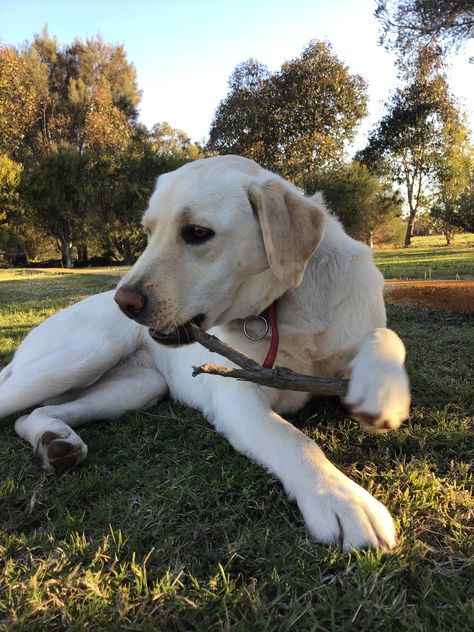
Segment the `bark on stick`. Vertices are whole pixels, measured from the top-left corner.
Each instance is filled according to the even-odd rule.
[[[193,377],[202,374],[215,375],[243,380],[274,388],[311,392],[316,395],[323,396],[344,396],[347,391],[348,380],[313,376],[297,373],[287,368],[278,366],[273,369],[264,368],[246,355],[224,343],[214,336],[208,334],[193,324],[192,331],[195,340],[210,351],[226,357],[241,368],[239,369],[212,364],[207,364],[197,367],[193,366]]]

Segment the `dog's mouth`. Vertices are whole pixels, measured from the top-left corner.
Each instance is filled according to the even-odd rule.
[[[149,329],[149,333],[153,340],[160,344],[171,346],[180,346],[192,343],[194,342],[194,337],[192,331],[192,325],[200,326],[205,319],[205,314],[198,314],[184,324],[180,325],[170,332],[163,332],[159,330],[151,328]]]

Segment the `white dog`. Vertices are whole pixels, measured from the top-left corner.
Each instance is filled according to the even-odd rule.
[[[0,418],[39,405],[16,421],[16,432],[33,446],[47,470],[60,470],[75,466],[85,458],[88,448],[72,428],[89,421],[116,417],[125,411],[152,405],[169,392],[172,397],[202,411],[213,426],[236,448],[277,476],[290,496],[296,500],[311,533],[321,542],[337,544],[345,550],[367,546],[391,549],[397,540],[392,519],[385,507],[331,464],[314,442],[279,415],[296,411],[310,398],[306,393],[276,390],[222,377],[192,376],[191,366],[221,360],[196,343],[185,345],[190,320],[262,363],[268,351],[272,331],[255,342],[244,335],[243,324],[251,337],[257,337],[258,317],[274,303],[279,337],[277,364],[308,374],[351,378],[345,403],[355,415],[374,430],[397,427],[408,416],[410,396],[404,364],[405,348],[396,334],[387,328],[382,292],[383,279],[373,262],[371,250],[347,236],[338,222],[325,211],[321,198],[305,199],[294,186],[247,159],[228,156],[196,161],[160,178],[142,222],[149,238],[146,250],[120,284],[116,294],[109,292],[93,296],[48,319],[26,337],[11,363],[0,374]]]

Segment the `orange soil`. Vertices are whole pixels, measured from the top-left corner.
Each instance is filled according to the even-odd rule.
[[[385,296],[387,302],[405,304],[440,309],[448,309],[461,312],[474,313],[474,281],[455,281],[413,280],[405,281],[392,280],[386,281]]]

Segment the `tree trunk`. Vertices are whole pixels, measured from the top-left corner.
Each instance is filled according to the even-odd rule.
[[[446,239],[447,245],[448,246],[449,246],[453,243],[454,239],[455,230],[454,230],[453,226],[448,223],[445,223],[443,228],[443,232]]]
[[[61,244],[62,263],[63,267],[69,268],[73,268],[72,251],[72,244],[67,241],[62,241]]]
[[[83,243],[77,246],[78,255],[78,259],[82,265],[87,265],[88,263],[88,249],[87,245]]]
[[[411,245],[411,240],[414,232],[416,216],[416,212],[411,212],[408,222],[404,245],[406,247],[410,245]]]
[[[124,261],[125,265],[133,265],[134,262],[134,258],[132,254],[132,250],[130,240],[130,239],[126,237],[123,239],[122,246],[122,254]]]

